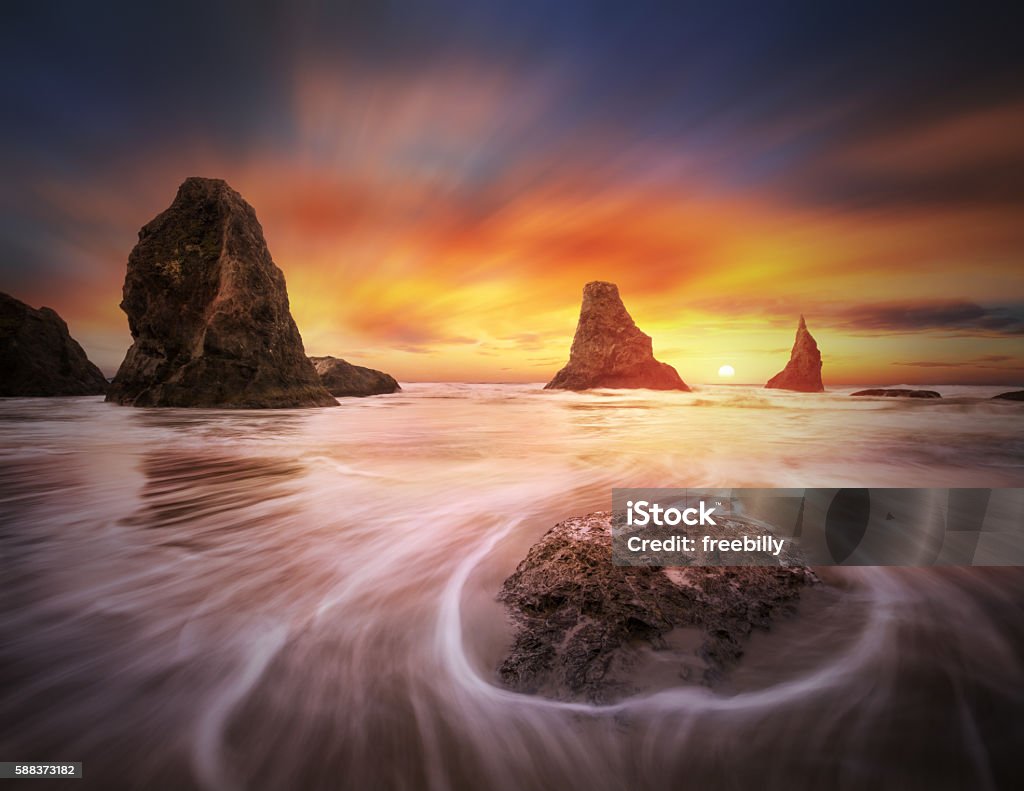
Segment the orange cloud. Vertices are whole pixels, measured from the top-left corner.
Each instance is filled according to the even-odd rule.
[[[1020,336],[963,325],[952,359],[945,326],[876,327],[870,339],[859,334],[850,312],[896,302],[910,306],[957,300],[981,306],[1024,302],[1019,256],[1024,230],[1011,211],[973,205],[894,211],[848,211],[810,206],[786,194],[754,186],[738,191],[701,170],[676,178],[643,167],[644,141],[627,146],[597,129],[573,146],[562,140],[537,140],[536,119],[557,112],[561,86],[555,79],[523,83],[502,72],[451,62],[413,79],[306,65],[295,74],[294,104],[284,119],[295,135],[286,145],[265,142],[248,149],[220,153],[196,144],[169,151],[132,152],[103,184],[41,180],[36,197],[49,208],[69,270],[83,272],[67,289],[48,282],[26,299],[51,304],[66,316],[87,348],[103,349],[102,366],[111,372],[119,361],[114,339],[120,333],[127,348],[126,323],[116,308],[126,259],[138,228],[169,203],[180,180],[194,174],[224,177],[255,206],[275,260],[286,274],[293,310],[310,353],[342,356],[389,370],[401,379],[545,380],[567,357],[583,283],[597,278],[616,281],[637,323],[655,339],[655,350],[689,381],[715,381],[720,364],[734,364],[740,381],[764,381],[783,365],[798,313],[806,313],[826,354],[826,381],[890,382],[899,361],[951,360],[956,378],[993,377],[992,369],[958,364],[990,355],[1004,356],[1008,378],[1024,351]],[[921,167],[963,141],[980,147],[988,140],[997,156],[1024,115],[1013,109],[932,129],[909,150],[889,140],[851,149],[842,161],[852,167]]]

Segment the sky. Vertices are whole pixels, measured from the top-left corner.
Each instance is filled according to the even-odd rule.
[[[825,384],[1024,383],[1024,47],[1020,47],[1021,9],[931,3],[670,3],[558,1],[298,2],[113,3],[43,2],[5,9],[1,54],[0,292],[59,311],[95,363],[112,376],[132,339],[119,304],[126,262],[139,228],[168,206],[184,177],[223,177],[255,207],[275,262],[285,272],[292,309],[309,354],[329,354],[388,371],[402,381],[547,381],[567,359],[585,282],[614,281],[638,326],[653,337],[655,354],[692,383],[718,382],[721,365],[733,365],[737,382],[762,383],[784,366],[801,313],[823,351]]]

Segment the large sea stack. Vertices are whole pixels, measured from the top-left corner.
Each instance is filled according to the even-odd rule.
[[[141,229],[138,242],[129,257],[121,307],[127,314],[133,341],[108,393],[108,400],[124,405],[167,407],[274,408],[336,406],[304,352],[302,339],[291,315],[284,277],[272,259],[253,208],[221,179],[189,178],[182,184],[172,205]]]
[[[568,362],[547,385],[546,389],[583,390],[593,388],[639,388],[690,391],[673,367],[654,359],[651,338],[638,328],[624,306],[616,285],[608,282],[594,281],[584,287],[581,311]]]
[[[359,397],[393,393],[401,390],[397,381],[389,374],[370,368],[354,365],[344,360],[330,356],[310,358],[323,384],[333,397]]]
[[[100,370],[89,361],[83,349],[70,335],[67,325],[55,311],[46,307],[36,309],[6,294],[0,293],[0,397],[38,397],[100,395],[107,391],[107,381]]]
[[[821,354],[815,340],[808,330],[803,316],[801,315],[790,359],[783,370],[769,380],[765,387],[772,389],[781,389],[802,392],[823,392],[824,388],[821,377],[822,361]]]

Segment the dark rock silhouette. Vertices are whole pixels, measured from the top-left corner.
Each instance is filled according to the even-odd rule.
[[[765,387],[772,389],[781,389],[802,392],[824,392],[821,375],[822,363],[821,355],[815,340],[808,330],[803,316],[801,315],[790,358],[784,369],[769,380]]]
[[[171,206],[141,229],[138,243],[129,257],[121,307],[127,314],[133,341],[108,393],[108,401],[136,406],[262,408],[337,406],[304,353],[302,340],[290,311],[284,276],[271,257],[253,208],[221,179],[189,178],[181,185]]]
[[[635,692],[636,673],[622,672],[641,645],[671,652],[681,678],[695,684],[714,685],[742,656],[748,636],[754,628],[767,629],[775,618],[793,612],[805,586],[818,582],[812,571],[803,565],[730,567],[696,566],[668,570],[650,566],[619,566],[612,563],[611,513],[603,512],[567,520],[554,526],[531,549],[512,575],[505,580],[498,599],[508,606],[517,628],[512,647],[497,672],[505,685],[516,690],[558,698],[604,702]],[[695,650],[669,650],[664,637],[675,628],[699,630],[699,643]]]
[[[639,388],[690,391],[672,366],[656,360],[653,355],[651,338],[638,328],[623,305],[616,284],[595,280],[584,287],[581,311],[568,362],[547,385],[546,389],[583,390],[593,388]]]
[[[883,388],[878,388],[874,389],[867,389],[851,393],[851,396],[901,397],[912,398],[921,398],[928,399],[941,398],[941,394],[935,391],[927,390],[923,390]]]
[[[331,395],[338,397],[357,397],[392,393],[402,390],[397,381],[390,375],[374,369],[351,364],[344,360],[330,356],[309,357],[321,381]]]
[[[0,397],[37,397],[99,395],[106,392],[108,384],[100,369],[89,361],[83,349],[70,335],[67,325],[55,311],[46,307],[36,309],[6,294],[0,293]]]
[[[1024,401],[1024,390],[1020,390],[1018,391],[1011,391],[994,396],[993,399],[1020,401]]]

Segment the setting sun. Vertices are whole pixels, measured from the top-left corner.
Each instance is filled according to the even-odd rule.
[[[720,367],[718,373],[720,377],[730,377],[734,376],[735,372],[733,366],[727,364]]]

